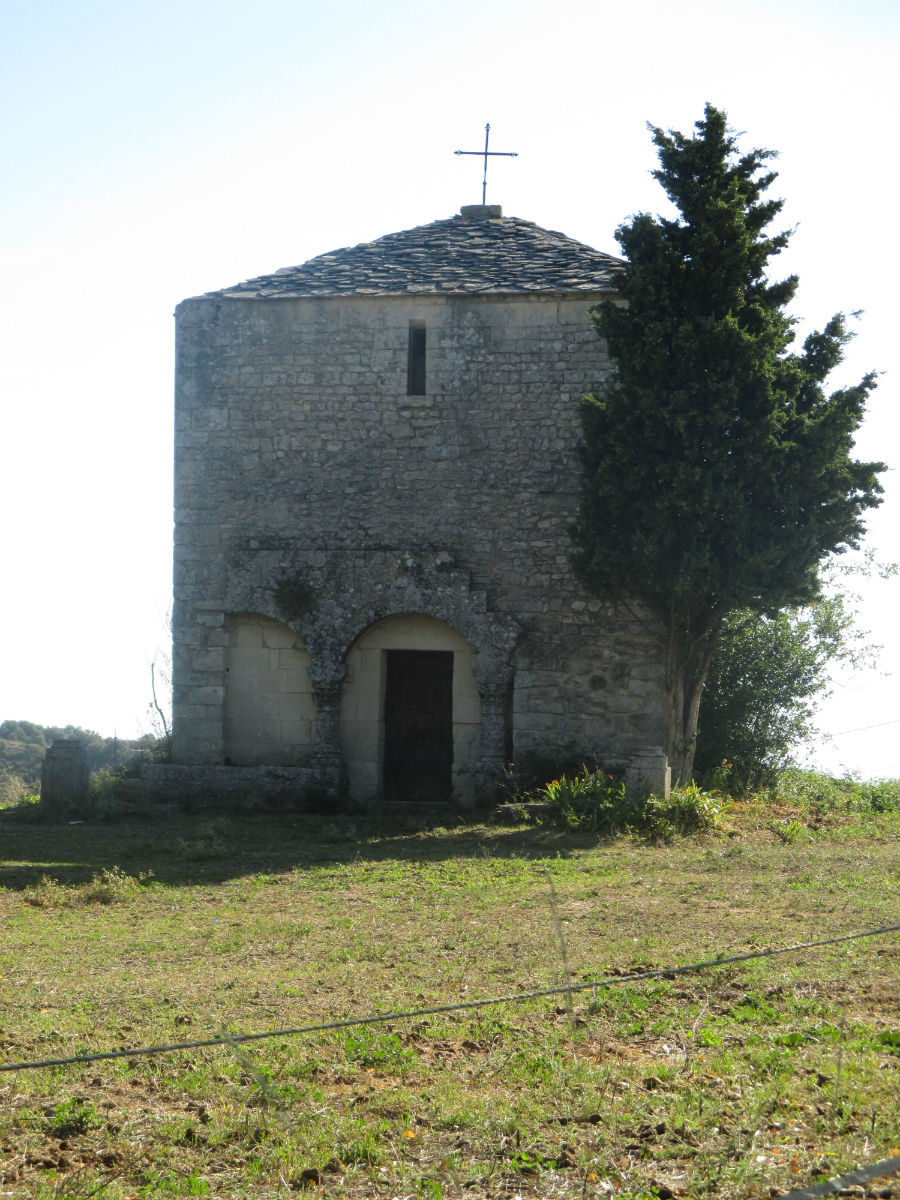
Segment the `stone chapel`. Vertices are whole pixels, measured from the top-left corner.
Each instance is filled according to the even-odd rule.
[[[177,312],[173,776],[185,786],[323,794],[363,805],[390,801],[475,803],[507,763],[535,756],[560,763],[583,757],[627,767],[663,745],[663,661],[659,642],[638,620],[584,592],[569,569],[569,529],[579,498],[579,397],[596,389],[611,367],[588,317],[591,306],[614,293],[618,259],[485,205],[464,207],[459,215],[332,253],[179,304]]]

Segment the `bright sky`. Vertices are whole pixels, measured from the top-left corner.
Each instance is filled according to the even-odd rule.
[[[898,141],[897,19],[893,0],[690,0],[623,5],[587,0],[334,1],[249,0],[1,0],[0,103],[2,317],[0,482],[5,520],[0,717],[87,727],[128,737],[149,729],[150,661],[166,645],[171,573],[173,309],[181,299],[387,233],[453,215],[461,204],[481,201],[481,163],[452,151],[480,148],[488,120],[494,149],[518,151],[519,158],[492,160],[487,202],[613,253],[616,226],[636,210],[660,210],[663,195],[648,173],[656,163],[645,122],[688,131],[708,100],[726,110],[745,143],[780,150],[778,193],[786,198],[785,224],[798,226],[779,273],[800,273],[796,314],[817,328],[836,310],[866,310],[837,385],[873,368],[884,372],[858,443],[859,457],[889,461],[886,503],[871,520],[869,542],[881,559],[898,559]],[[867,586],[861,620],[883,646],[877,672],[840,679],[822,720],[834,743],[814,748],[817,763],[871,775],[900,774],[900,581]]]

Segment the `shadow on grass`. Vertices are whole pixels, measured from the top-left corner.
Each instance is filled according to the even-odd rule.
[[[67,885],[89,881],[95,873],[117,866],[133,876],[149,871],[162,884],[217,883],[258,873],[276,873],[363,861],[435,861],[471,857],[552,859],[598,843],[598,837],[544,826],[509,827],[408,812],[379,818],[349,813],[319,814],[212,810],[78,820],[49,818],[36,804],[22,804],[0,810],[0,887],[16,890],[33,886],[45,875]]]

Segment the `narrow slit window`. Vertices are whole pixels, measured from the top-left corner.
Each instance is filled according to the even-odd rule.
[[[407,395],[424,396],[426,392],[426,330],[424,320],[410,323],[409,335]]]

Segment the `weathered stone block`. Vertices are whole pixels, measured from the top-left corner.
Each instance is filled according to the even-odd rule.
[[[668,800],[671,787],[671,771],[665,753],[661,749],[644,749],[635,754],[626,770],[626,794],[632,798],[639,798],[641,794],[649,793]]]
[[[78,810],[84,806],[88,794],[89,776],[85,746],[77,739],[57,739],[45,753],[41,777],[41,805],[49,811],[62,815]]]

